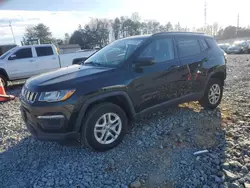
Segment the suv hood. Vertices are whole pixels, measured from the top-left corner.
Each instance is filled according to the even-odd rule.
[[[47,86],[51,86],[51,88],[55,89],[54,86],[56,87],[57,85],[61,88],[67,87],[68,85],[72,86],[76,84],[80,81],[88,80],[89,79],[93,79],[93,76],[100,73],[112,70],[113,68],[101,67],[93,66],[77,65],[73,65],[68,67],[59,69],[58,70],[36,76],[29,79],[27,81],[25,85],[29,88],[33,88],[38,86],[43,87]]]

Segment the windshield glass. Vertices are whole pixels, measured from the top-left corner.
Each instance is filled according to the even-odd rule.
[[[108,45],[102,49],[86,60],[84,64],[89,64],[103,66],[114,67],[120,64],[126,60],[140,45],[143,40],[144,39],[125,39],[121,40],[118,40]]]
[[[4,59],[6,57],[14,50],[16,49],[14,48],[11,49],[7,51],[3,54],[2,55],[1,57],[0,55],[0,59]]]

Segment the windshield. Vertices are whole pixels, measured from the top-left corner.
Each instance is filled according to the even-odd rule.
[[[3,59],[9,55],[15,48],[13,48],[7,51],[3,54],[2,55],[1,57],[0,55],[0,59]]]
[[[126,60],[140,45],[143,40],[144,39],[125,39],[121,40],[118,40],[108,45],[102,49],[86,60],[84,64],[89,64],[103,66],[114,67],[120,64]]]

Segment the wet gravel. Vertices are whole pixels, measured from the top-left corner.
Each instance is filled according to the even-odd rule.
[[[46,187],[89,187],[93,188],[100,187],[121,188],[130,187],[175,187],[179,188],[188,187],[216,188],[229,187],[250,188],[250,104],[249,100],[250,92],[250,55],[229,55],[228,60],[228,76],[225,87],[222,103],[216,110],[210,111],[202,109],[197,102],[186,103],[173,108],[158,112],[140,121],[132,123],[134,127],[121,144],[113,150],[103,153],[90,151],[72,143],[67,145],[50,142],[39,141],[31,137],[21,119],[19,108],[20,103],[18,99],[5,103],[0,104],[0,184],[2,188],[27,187],[41,188]],[[18,96],[22,87],[14,85],[7,92]],[[205,154],[194,155],[195,151],[208,150]]]

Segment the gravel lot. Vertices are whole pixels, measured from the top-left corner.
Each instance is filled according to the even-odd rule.
[[[249,100],[250,92],[250,55],[230,55],[228,59],[228,74],[222,103],[219,108],[213,111],[204,110],[195,102],[182,104],[178,107],[155,113],[143,120],[135,123],[132,131],[125,137],[124,142],[114,149],[104,153],[98,153],[87,150],[75,144],[62,144],[38,141],[31,137],[21,119],[19,108],[20,103],[18,99],[0,105],[0,184],[2,188],[27,187],[41,188],[48,187],[89,187],[93,188],[102,187],[118,188],[133,187],[172,187],[181,188],[185,187],[218,188],[226,187],[233,188],[241,187],[250,188],[250,104]],[[8,90],[11,95],[20,93],[21,86],[16,86]],[[194,152],[207,149],[207,153],[194,156]]]

